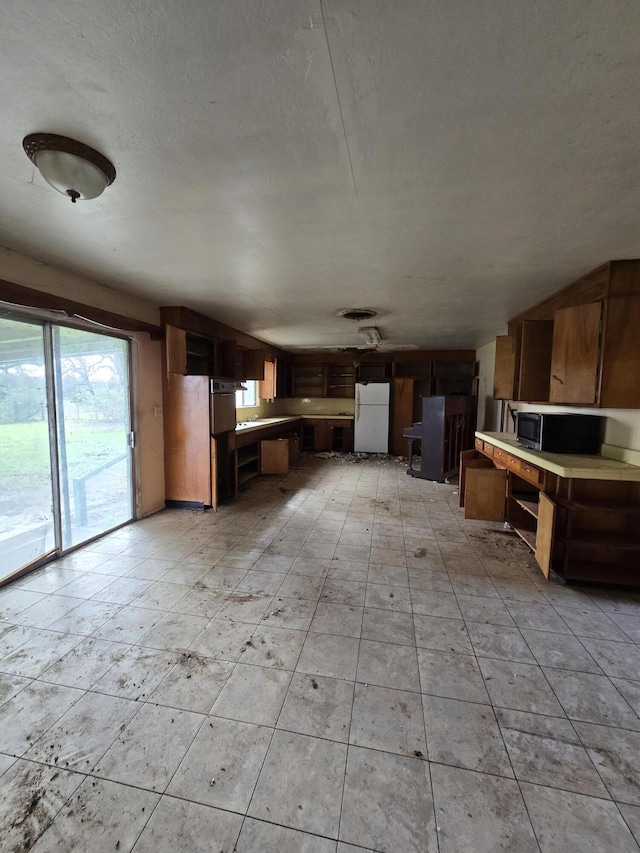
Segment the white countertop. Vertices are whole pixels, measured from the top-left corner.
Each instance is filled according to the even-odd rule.
[[[484,432],[476,431],[476,437],[492,444],[540,468],[564,478],[611,480],[640,481],[640,467],[601,456],[570,454],[557,454],[531,450],[518,443],[513,433]]]
[[[319,419],[340,420],[355,420],[353,415],[325,415],[293,415],[259,419],[254,421],[243,422],[236,424],[235,432],[249,432],[258,430],[267,427],[284,424],[302,419],[311,419],[315,420]]]

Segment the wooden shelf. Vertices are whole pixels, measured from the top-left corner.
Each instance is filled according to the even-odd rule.
[[[247,445],[238,449],[236,457],[237,473],[237,484],[239,489],[250,480],[259,475],[260,457],[258,442]]]
[[[598,546],[606,548],[613,548],[617,550],[640,550],[640,539],[633,540],[627,535],[623,533],[613,533],[604,531],[592,530],[572,530],[571,534],[568,538],[558,537],[560,541],[569,546],[575,545]]]
[[[513,527],[514,532],[524,541],[531,550],[535,552],[536,548],[536,532],[531,530],[527,530],[522,528]]]
[[[555,498],[556,502],[561,506],[569,510],[581,510],[611,512],[626,514],[640,514],[640,505],[631,505],[625,502],[610,500],[595,500],[591,501],[576,499],[569,501],[563,498]]]
[[[239,488],[246,484],[246,483],[260,474],[257,469],[255,470],[243,470],[238,472],[238,486]]]
[[[539,501],[537,496],[527,494],[523,495],[514,493],[511,496],[516,503],[532,515],[536,520],[538,517]]]

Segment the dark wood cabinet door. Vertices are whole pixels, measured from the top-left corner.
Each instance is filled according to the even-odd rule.
[[[552,349],[554,329],[554,321],[539,321],[527,320],[522,322],[520,350],[520,367],[517,399],[523,401],[544,402],[549,400]]]
[[[407,427],[411,427],[413,422],[413,410],[414,380],[410,378],[401,378],[397,377],[393,379],[392,414],[392,454],[398,456],[407,454],[407,442],[404,436],[404,431]]]
[[[602,316],[602,302],[594,302],[555,311],[551,369],[550,402],[566,404],[593,404],[598,402],[598,371],[600,356],[600,340]]]

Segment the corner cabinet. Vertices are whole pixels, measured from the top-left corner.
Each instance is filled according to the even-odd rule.
[[[588,479],[589,457],[572,457],[576,466],[585,465],[586,476],[561,477],[518,456],[514,453],[476,436],[475,449],[461,453],[460,504],[465,510],[465,518],[507,523],[532,551],[543,574],[548,578],[551,570],[568,582],[591,582],[640,587],[640,484],[637,473],[629,475],[621,463],[611,462],[611,479]]]

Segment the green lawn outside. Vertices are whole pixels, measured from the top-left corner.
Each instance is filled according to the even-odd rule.
[[[24,480],[33,477],[40,477],[49,470],[49,456],[47,423],[0,424],[0,486],[4,489],[19,485],[25,485]],[[69,476],[75,478],[83,476],[111,459],[124,453],[128,447],[121,425],[107,426],[103,424],[89,424],[85,422],[67,421],[67,456]]]

